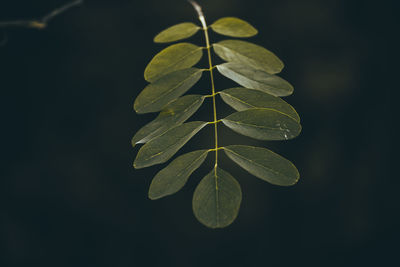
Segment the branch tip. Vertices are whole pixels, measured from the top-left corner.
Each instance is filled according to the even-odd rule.
[[[199,15],[199,16],[203,16],[202,9],[201,7],[196,1],[192,0],[187,0],[194,8]]]
[[[52,11],[40,19],[26,20],[10,21],[0,22],[0,28],[13,27],[22,27],[29,28],[42,29],[46,28],[49,21],[55,17],[59,15],[76,6],[83,4],[84,0],[75,0],[68,3],[63,6]]]
[[[204,29],[206,29],[207,28],[205,18],[203,13],[202,10],[201,6],[195,1],[193,0],[187,0],[193,7],[196,11],[199,17],[200,22],[201,21],[203,28]]]
[[[45,16],[41,19],[41,22],[46,23],[48,22],[56,16],[72,8],[73,7],[80,5],[82,5],[84,1],[82,0],[75,0],[59,8],[54,10]]]

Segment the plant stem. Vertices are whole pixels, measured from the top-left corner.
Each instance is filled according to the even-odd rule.
[[[55,17],[67,11],[73,7],[83,4],[83,0],[75,0],[71,2],[70,2],[63,6],[52,11],[40,19],[34,20],[26,20],[8,21],[0,22],[0,28],[11,27],[21,27],[39,29],[43,29],[47,27],[48,22],[54,18]]]
[[[214,66],[212,64],[211,53],[211,49],[208,32],[208,29],[204,15],[201,8],[196,2],[192,0],[188,0],[193,6],[197,13],[198,13],[200,22],[201,22],[205,37],[207,53],[208,54],[209,70],[211,79],[212,95],[211,93],[213,100],[213,115],[214,119],[213,124],[214,124],[215,144],[215,167],[217,167],[218,163],[218,128],[217,124],[218,122],[217,118],[216,101],[215,94],[216,96],[215,89],[213,70]]]

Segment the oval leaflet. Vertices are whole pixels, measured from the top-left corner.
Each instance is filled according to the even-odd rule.
[[[192,23],[188,22],[184,22],[170,27],[164,30],[155,36],[154,41],[154,42],[159,43],[165,43],[172,42],[188,38],[196,34],[200,27]]]
[[[223,101],[238,111],[242,111],[253,108],[266,108],[273,109],[282,113],[292,118],[298,122],[300,122],[299,116],[293,107],[280,98],[260,91],[244,88],[238,87],[224,90],[219,93]]]
[[[283,186],[290,186],[296,183],[299,179],[300,175],[296,167],[289,161],[277,154],[267,149],[242,145],[233,145],[223,148],[226,155],[240,166],[255,176],[272,184]]]
[[[133,146],[140,143],[145,143],[162,134],[172,128],[176,126],[181,124],[193,115],[198,109],[204,101],[204,96],[198,95],[187,95],[182,97],[181,97],[167,105],[154,120],[142,127],[134,136],[131,141]]]
[[[273,109],[265,109],[253,108],[231,114],[222,120],[225,125],[240,134],[259,140],[287,140],[292,139],[300,133],[301,129],[301,125],[292,118],[280,112]]]
[[[234,62],[249,66],[256,69],[259,69],[271,74],[275,74],[281,72],[284,66],[282,62],[275,54],[268,50],[260,46],[246,41],[236,40],[226,40],[213,44],[214,51],[217,55],[223,59],[229,62]]]
[[[218,167],[215,167],[210,173],[203,178],[196,188],[193,197],[193,211],[197,219],[203,224],[211,228],[222,228],[228,226],[234,221],[238,214],[242,197],[241,189],[239,183],[230,174]]]
[[[180,190],[185,184],[189,177],[204,161],[208,154],[208,150],[198,150],[180,156],[173,161],[166,167],[159,172],[157,174],[153,179],[149,189],[149,198],[153,200],[173,194]]]
[[[138,169],[154,165],[163,163],[167,161],[185,144],[198,132],[208,123],[197,121],[193,122],[190,122],[174,127],[158,137],[153,139],[144,145],[139,151],[134,162],[134,167]]]
[[[137,113],[145,113],[156,112],[161,110],[168,104],[182,95],[194,85],[201,78],[203,70],[195,68],[190,68],[173,72],[166,75],[154,82],[145,87],[142,91],[137,97],[134,104],[134,108]]]
[[[259,32],[254,27],[247,22],[241,19],[233,17],[226,17],[220,19],[216,21],[210,26],[213,31],[220,34],[233,37],[250,37],[255,35]]]
[[[203,54],[202,48],[192,44],[188,43],[180,43],[169,46],[160,52],[150,61],[145,70],[144,75],[145,79],[150,82],[154,82],[161,77],[169,73],[179,70],[189,68],[193,66],[198,63],[201,58]]]
[[[238,83],[246,88],[259,90],[263,92],[271,94],[275,96],[287,96],[292,94],[294,89],[292,85],[283,79],[275,75],[269,74],[261,70],[255,69],[251,67],[242,65],[238,63],[230,62],[232,63],[225,63],[217,66],[218,71],[223,75],[228,78]]]

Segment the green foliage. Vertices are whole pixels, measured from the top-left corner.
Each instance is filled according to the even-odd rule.
[[[175,126],[180,125],[193,115],[199,108],[202,104],[205,98],[204,96],[198,95],[186,95],[175,100],[163,108],[158,117],[140,129],[135,135],[132,139],[132,145],[134,146],[140,143],[146,143],[152,139],[162,134]]]
[[[257,177],[273,184],[283,186],[289,186],[295,184],[299,178],[299,173],[294,165],[289,161],[269,150],[264,148],[239,145],[231,145],[224,148],[226,155],[247,171]]]
[[[161,111],[165,106],[182,95],[194,85],[201,78],[203,70],[195,68],[190,68],[176,71],[169,73],[157,80],[153,83],[149,84],[137,97],[134,104],[134,108],[137,113],[145,113]]]
[[[201,58],[203,54],[203,49],[195,45],[188,43],[177,43],[179,44],[172,45],[166,48],[156,55],[151,61],[146,68],[144,74],[145,79],[150,82],[154,82],[159,78],[171,72],[184,69],[189,68],[195,65]]]
[[[157,137],[151,140],[147,143],[140,149],[134,162],[134,167],[137,169],[147,167],[154,165],[163,163],[167,161],[186,143],[199,131],[208,123],[195,121],[186,123],[176,126]]]
[[[241,189],[239,184],[229,173],[216,166],[211,172],[203,178],[195,190],[193,197],[193,211],[197,219],[206,226],[213,228],[219,228],[226,227],[234,221],[238,214],[242,197]]]
[[[299,116],[293,107],[280,98],[275,96],[258,91],[245,88],[238,87],[224,90],[219,93],[224,102],[231,106],[233,108],[238,111],[242,111],[253,108],[263,108],[275,110],[280,112],[292,118],[298,122],[300,122]]]
[[[180,190],[185,184],[191,174],[203,163],[206,158],[209,151],[207,150],[198,150],[180,156],[170,163],[167,167],[162,170],[156,175],[152,181],[149,191],[149,199],[157,199],[165,196],[170,195]]]
[[[197,33],[197,31],[201,29],[200,27],[192,23],[186,23],[181,23],[170,27],[156,35],[154,39],[154,42],[159,43],[165,43],[172,42],[188,38]]]
[[[301,126],[296,120],[274,109],[258,108],[254,108],[234,113],[221,120],[225,125],[240,134],[260,140],[287,140],[295,137],[301,132]]]
[[[243,66],[250,67],[254,69],[258,69],[266,72],[272,74],[279,73],[283,69],[284,65],[280,59],[274,54],[268,50],[262,47],[252,43],[240,40],[226,40],[213,44],[213,48],[216,54],[224,60],[230,62],[234,62],[239,63]]]
[[[272,95],[277,96],[287,96],[293,93],[293,87],[287,82],[283,79],[275,75],[270,74],[261,70],[255,69],[249,66],[244,66],[239,63],[235,63],[226,63],[216,66],[219,72],[226,77],[231,79],[246,88],[251,89],[259,90]]]
[[[265,148],[238,145],[218,146],[218,124],[222,123],[237,133],[259,140],[286,140],[294,138],[299,135],[301,128],[299,116],[293,107],[279,97],[291,95],[294,89],[291,84],[276,75],[283,69],[283,62],[274,54],[261,46],[240,40],[228,40],[210,44],[208,32],[209,28],[219,34],[234,37],[250,37],[256,35],[258,31],[249,23],[237,18],[228,17],[217,20],[208,28],[200,7],[196,7],[202,26],[200,27],[192,23],[182,23],[171,27],[163,31],[155,37],[154,41],[160,43],[172,42],[190,37],[202,28],[206,42],[204,48],[188,43],[180,43],[169,46],[157,54],[146,67],[144,74],[145,79],[151,83],[136,97],[134,108],[137,113],[161,112],[155,119],[140,129],[132,139],[132,145],[144,144],[140,149],[134,162],[134,167],[138,169],[166,162],[197,133],[207,125],[213,125],[215,134],[215,147],[191,152],[179,156],[155,175],[149,190],[149,199],[158,199],[175,193],[183,187],[193,172],[201,166],[210,151],[215,152],[215,165],[211,172],[202,179],[195,190],[193,198],[193,211],[197,219],[206,226],[213,228],[226,227],[234,221],[238,214],[242,197],[240,185],[229,173],[220,168],[218,161],[218,153],[222,149],[229,158],[251,174],[274,185],[287,186],[295,184],[300,176],[295,166],[289,161]],[[209,122],[195,121],[185,123],[200,107],[206,99],[213,99],[213,120]],[[203,72],[209,72],[211,80],[211,93],[204,95],[184,95],[201,77]],[[224,76],[244,87],[239,87],[216,91],[214,84],[214,67]],[[217,95],[236,111],[225,118],[217,119],[216,100]],[[203,69],[193,67],[199,62],[203,55],[203,50],[207,51],[209,66]],[[216,66],[212,64],[211,47],[217,55],[227,62]]]
[[[216,21],[210,26],[213,31],[220,34],[232,37],[250,37],[255,35],[259,32],[254,27],[245,21],[238,18],[232,17],[226,17],[220,19]]]

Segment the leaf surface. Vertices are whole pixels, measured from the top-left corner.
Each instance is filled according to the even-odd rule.
[[[225,63],[217,66],[218,71],[223,75],[228,78],[247,88],[252,89],[259,90],[263,92],[271,94],[275,96],[287,96],[293,93],[293,86],[289,83],[283,79],[279,77],[254,68],[236,63],[233,62],[229,63]]]
[[[233,37],[250,37],[256,35],[258,32],[252,25],[245,21],[241,19],[233,17],[226,17],[217,20],[209,27],[211,27],[213,31],[220,34]]]
[[[283,69],[284,65],[280,59],[276,55],[270,51],[258,45],[248,42],[240,40],[226,40],[213,44],[214,51],[217,55],[223,59],[229,62],[235,62],[252,67],[252,68],[259,69],[271,74],[279,73]]]
[[[279,155],[269,150],[264,148],[241,145],[233,145],[224,147],[224,151],[226,155],[244,169],[255,176],[274,185],[287,186],[293,185],[298,181],[300,176],[298,170],[291,162]]]
[[[137,169],[143,168],[154,165],[163,163],[167,161],[185,144],[198,132],[208,123],[204,122],[196,121],[194,122],[189,122],[175,127],[169,130],[158,137],[153,139],[141,147],[137,155],[133,166]]]
[[[136,133],[132,139],[132,145],[134,146],[139,143],[145,143],[154,138],[162,134],[172,128],[176,126],[181,124],[193,115],[197,111],[204,101],[204,96],[198,95],[186,95],[181,97],[167,105],[154,120],[147,124],[143,127]]]
[[[195,190],[192,203],[195,216],[201,223],[211,228],[222,228],[228,226],[234,221],[238,214],[242,197],[241,189],[239,183],[228,173],[216,166],[210,173],[203,178]]]
[[[134,108],[137,113],[143,113],[156,112],[162,110],[167,104],[176,99],[185,93],[201,78],[203,70],[195,68],[189,68],[187,69],[179,70],[168,74],[164,76],[152,83],[145,87],[141,93],[137,97],[134,104]]]
[[[180,43],[169,46],[157,54],[150,62],[145,69],[144,76],[147,81],[152,82],[165,75],[174,71],[189,68],[193,66],[198,63],[201,58],[203,54],[203,50],[201,47],[188,43]]]
[[[161,198],[175,193],[181,189],[186,183],[191,174],[203,163],[207,156],[209,150],[198,150],[179,156],[174,160],[166,167],[159,172],[157,174],[153,179],[149,191],[149,198],[153,200]]]
[[[271,109],[262,109],[254,108],[234,113],[223,119],[222,120],[223,123],[237,133],[260,140],[287,140],[295,137],[301,132],[301,125],[294,119],[278,111]]]
[[[246,88],[238,87],[224,90],[219,93],[223,101],[238,111],[246,110],[252,108],[267,108],[276,110],[292,118],[298,122],[300,122],[299,116],[293,107],[280,98],[257,90],[248,89]]]
[[[170,27],[164,30],[155,36],[154,41],[154,42],[159,43],[165,43],[172,42],[188,38],[196,34],[200,27],[190,22],[185,22]]]

